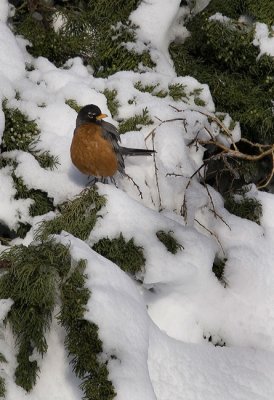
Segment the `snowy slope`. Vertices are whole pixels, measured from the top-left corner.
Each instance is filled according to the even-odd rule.
[[[176,36],[188,34],[177,19],[180,0],[143,2],[131,17],[132,21],[140,26],[139,44],[150,39],[152,56],[157,65],[156,70],[143,73],[121,72],[106,79],[94,78],[79,58],[68,61],[66,69],[58,68],[44,58],[33,59],[25,50],[25,41],[21,38],[16,38],[6,24],[8,2],[2,0],[0,9],[0,99],[8,98],[8,106],[17,107],[37,122],[41,132],[39,147],[58,157],[60,164],[53,171],[42,169],[31,154],[16,150],[7,155],[17,160],[16,177],[22,177],[28,187],[45,191],[58,204],[80,193],[88,181],[71,164],[69,151],[77,113],[64,102],[73,98],[80,105],[95,103],[109,116],[108,121],[118,125],[111,117],[103,91],[107,88],[117,90],[120,105],[117,118],[129,118],[147,108],[154,123],[135,132],[128,132],[121,137],[124,146],[156,148],[156,158],[136,158],[126,159],[126,171],[138,185],[142,193],[142,200],[136,187],[126,178],[116,177],[117,186],[98,184],[99,193],[106,196],[107,202],[86,243],[64,232],[55,239],[70,245],[72,257],[76,260],[87,259],[87,286],[92,292],[85,318],[99,325],[99,333],[105,353],[117,355],[108,364],[111,380],[117,392],[116,400],[167,400],[171,398],[178,400],[272,400],[274,396],[274,265],[274,195],[251,190],[264,206],[261,226],[230,214],[224,209],[222,197],[210,187],[210,197],[195,175],[189,186],[189,179],[202,164],[204,148],[188,145],[198,135],[208,137],[204,126],[216,136],[220,133],[195,104],[193,92],[197,88],[205,105],[201,110],[211,113],[215,110],[208,86],[200,83],[191,77],[177,77],[167,51],[169,42]],[[64,332],[55,320],[48,336],[49,349],[43,360],[37,356],[41,370],[38,383],[32,392],[28,393],[14,383],[13,376],[16,365],[14,339],[9,331],[1,326],[0,350],[9,362],[0,368],[7,385],[7,399],[53,400],[77,400],[81,398],[78,380],[73,375],[64,350]],[[133,237],[136,244],[143,247],[146,263],[142,276],[143,283],[138,283],[112,263],[93,251],[90,246],[103,237],[116,238],[121,232],[128,241]],[[32,218],[29,214],[30,199],[16,200],[8,166],[0,170],[0,219],[13,229],[19,220],[35,225],[23,241],[18,239],[14,243],[30,244],[37,224],[42,218]],[[161,98],[137,90],[133,85],[140,81],[144,85],[157,83],[159,89],[167,90],[170,84],[182,83],[188,96],[184,101],[175,101],[170,97]],[[182,247],[175,255],[169,253],[156,236],[158,230],[171,231]],[[226,288],[221,284],[211,270],[215,257],[226,258]],[[11,305],[10,301],[1,301],[1,316],[2,321]],[[0,111],[0,139],[5,125],[4,113]],[[185,199],[187,210],[186,220],[179,214]],[[237,124],[233,132],[235,141],[240,138],[240,129]],[[226,347],[216,347],[207,340],[210,336],[213,343],[226,344]],[[25,62],[33,64],[33,71],[26,71]],[[212,214],[212,200],[218,217]],[[262,44],[263,34],[256,37]],[[20,100],[16,100],[16,92],[20,92]],[[153,15],[155,23],[149,24]]]

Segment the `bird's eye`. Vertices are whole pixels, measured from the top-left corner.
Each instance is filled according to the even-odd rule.
[[[89,118],[93,118],[97,115],[95,113],[89,112],[88,111],[88,116]]]

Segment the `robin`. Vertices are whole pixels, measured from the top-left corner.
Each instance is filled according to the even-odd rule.
[[[124,156],[144,156],[151,155],[156,151],[152,150],[127,148],[119,145],[120,139],[119,134],[115,126],[103,120],[107,115],[102,113],[98,106],[91,104],[83,107],[79,112],[76,121],[76,126],[70,149],[72,162],[78,170],[84,174],[98,178],[111,178],[118,171],[125,176]]]

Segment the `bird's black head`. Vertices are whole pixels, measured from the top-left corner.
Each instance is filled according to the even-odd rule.
[[[107,117],[107,115],[102,113],[99,107],[95,105],[91,104],[84,106],[79,112],[76,121],[76,127],[80,126],[81,124],[88,123],[92,123],[90,122],[96,123],[100,122],[101,119]]]

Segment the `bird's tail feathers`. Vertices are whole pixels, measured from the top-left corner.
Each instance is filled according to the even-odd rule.
[[[153,154],[154,152],[155,154],[155,150],[143,149],[137,149],[122,147],[120,147],[120,149],[123,155],[126,156],[148,156]]]

